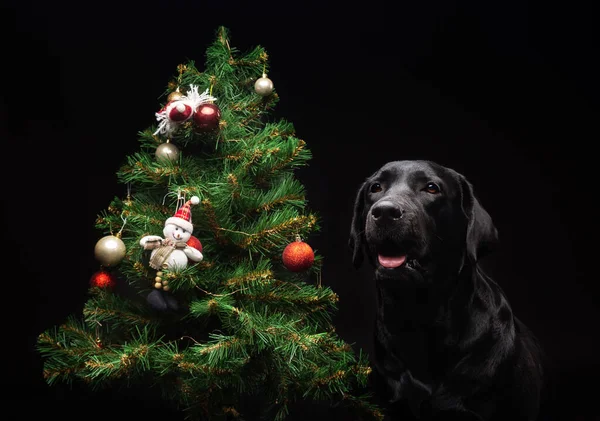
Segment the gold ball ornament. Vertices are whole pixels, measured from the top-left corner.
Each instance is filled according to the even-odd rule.
[[[254,87],[257,94],[261,96],[268,96],[272,94],[274,89],[273,83],[264,73],[263,76],[255,81]]]
[[[126,253],[126,248],[124,242],[118,237],[113,235],[109,235],[102,238],[96,243],[94,251],[96,259],[100,262],[102,266],[109,267],[114,266],[121,262]]]
[[[179,87],[176,91],[171,92],[168,96],[168,100],[169,102],[174,101],[181,99],[184,95],[179,91]]]
[[[155,155],[158,161],[169,161],[173,162],[179,160],[180,151],[176,146],[169,142],[166,142],[159,145],[156,150]]]

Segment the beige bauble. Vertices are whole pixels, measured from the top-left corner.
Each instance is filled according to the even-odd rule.
[[[126,253],[126,248],[124,242],[118,237],[113,235],[109,235],[102,238],[96,243],[94,251],[95,257],[103,266],[108,267],[114,266],[121,262]]]
[[[157,160],[162,161],[162,160],[174,162],[178,160],[180,152],[178,148],[174,144],[167,142],[159,145],[156,150],[155,153]]]
[[[273,83],[269,78],[264,75],[260,78],[256,80],[254,85],[255,91],[258,95],[263,96],[268,96],[272,94],[273,93],[274,87]]]

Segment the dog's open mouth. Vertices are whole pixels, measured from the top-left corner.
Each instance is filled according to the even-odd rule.
[[[398,268],[404,265],[408,264],[408,260],[407,256],[406,251],[397,245],[392,242],[387,241],[377,247],[377,255],[379,264],[383,267],[392,269],[394,268]]]

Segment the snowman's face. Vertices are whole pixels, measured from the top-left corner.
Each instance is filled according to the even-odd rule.
[[[165,225],[163,232],[165,239],[171,239],[175,241],[187,242],[191,237],[192,233],[187,231],[176,225],[171,223]]]

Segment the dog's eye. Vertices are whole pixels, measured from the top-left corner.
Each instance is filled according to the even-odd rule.
[[[382,186],[378,183],[373,183],[370,189],[371,193],[375,193],[383,191],[382,190]]]
[[[440,187],[436,184],[432,182],[429,183],[428,182],[424,190],[428,193],[433,194],[437,194],[441,192]]]

